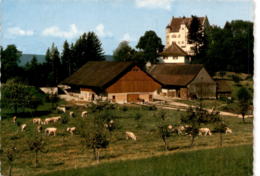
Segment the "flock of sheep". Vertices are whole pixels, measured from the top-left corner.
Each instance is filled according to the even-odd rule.
[[[37,132],[41,133],[43,130],[43,126],[41,125],[46,125],[52,123],[56,123],[61,120],[61,116],[57,116],[53,117],[46,118],[43,120],[40,118],[33,118],[32,121],[33,124],[38,125],[37,128]],[[55,127],[46,127],[44,131],[45,135],[49,136],[54,135],[52,136],[56,136],[57,132],[57,128]],[[136,136],[133,132],[127,131],[125,133],[127,141],[129,139],[136,141]],[[68,132],[73,136],[76,130],[76,127],[69,127],[65,130]],[[110,122],[104,124],[104,127],[107,128],[111,127],[114,123],[114,121],[112,120],[108,121]],[[66,107],[62,107],[58,106],[57,109],[59,111],[66,113]],[[27,128],[27,124],[26,125],[25,123],[20,125],[22,133]],[[88,112],[87,111],[83,111],[81,114],[81,116],[82,118],[87,117]],[[70,110],[69,114],[71,118],[74,117],[74,112]],[[13,118],[13,123],[16,123],[17,119],[17,118],[15,115]]]
[[[174,132],[178,134],[179,135],[188,135],[187,130],[189,128],[191,128],[191,126],[187,125],[182,125],[175,128],[174,129],[172,125],[168,125],[168,129],[170,132]],[[212,135],[211,130],[208,128],[199,128],[198,133],[199,136],[203,136],[201,135],[205,136],[209,135],[210,136]],[[232,130],[230,128],[226,127],[225,130],[225,134],[232,133]]]

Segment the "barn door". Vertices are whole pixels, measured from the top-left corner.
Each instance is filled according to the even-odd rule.
[[[127,97],[127,102],[139,102],[140,101],[139,96],[139,94],[128,94]]]

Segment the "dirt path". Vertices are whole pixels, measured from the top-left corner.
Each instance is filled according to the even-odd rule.
[[[156,98],[161,100],[161,102],[157,103],[153,103],[153,105],[155,105],[160,108],[165,109],[170,109],[183,111],[187,111],[188,108],[191,107],[195,108],[196,106],[193,105],[191,106],[187,104],[174,101],[174,99],[166,97],[160,96],[156,96]],[[230,112],[220,111],[220,115],[224,116],[228,116],[242,118],[242,115],[240,114],[232,113]],[[245,118],[251,118],[254,116],[252,115],[246,115]],[[211,109],[205,109],[210,112],[213,110]]]

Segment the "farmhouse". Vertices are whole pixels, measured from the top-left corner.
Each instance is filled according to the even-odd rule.
[[[205,69],[202,64],[179,64],[161,63],[163,64],[152,65],[148,70],[149,73],[162,84],[162,88],[159,93],[166,96],[177,97],[184,99],[197,98],[216,98],[216,84],[214,80],[210,76]]]
[[[196,46],[192,43],[189,43],[188,41],[189,27],[191,23],[192,19],[193,18],[182,17],[176,18],[172,17],[171,21],[166,27],[166,48],[167,48],[172,45],[173,41],[174,42],[186,52],[188,53],[186,54],[192,55],[194,54],[192,48],[192,47]],[[202,26],[202,29],[205,30],[209,25],[209,23],[207,17],[198,17],[199,21]]]
[[[188,56],[188,54],[174,42],[173,41],[172,45],[171,45],[165,49],[160,54],[161,56],[159,60],[162,63],[189,63],[190,61],[190,56]]]
[[[147,73],[141,70],[138,66],[131,62],[116,62],[101,61],[97,62],[89,62],[84,65],[76,72],[69,77],[62,81],[62,84],[69,85],[71,88],[70,92],[75,95],[76,94],[81,98],[86,101],[92,101],[98,99],[106,99],[110,101],[118,103],[137,102],[148,102],[153,100],[153,94],[156,90],[161,88],[161,84],[157,81]]]

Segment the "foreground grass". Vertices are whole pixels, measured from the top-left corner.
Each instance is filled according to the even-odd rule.
[[[199,176],[214,176],[214,175],[218,176],[237,175],[242,176],[253,175],[252,167],[253,159],[253,154],[252,145],[245,145],[243,146],[239,146],[222,148],[202,150],[176,153],[165,156],[146,158],[148,159],[135,160],[120,162],[107,163],[92,167],[60,171],[42,175],[40,176],[92,176],[96,175],[103,176],[119,176],[123,175],[128,176]]]
[[[64,124],[58,123],[54,124],[44,125],[44,128],[49,127],[57,127],[58,131],[57,136],[44,137],[47,144],[48,153],[39,153],[40,168],[33,168],[34,153],[30,152],[23,136],[25,134],[20,132],[20,128],[14,125],[11,118],[1,120],[1,142],[3,148],[9,145],[5,142],[16,143],[17,149],[21,152],[14,162],[13,173],[14,176],[25,175],[33,175],[49,173],[69,169],[89,167],[94,164],[92,150],[83,148],[81,144],[81,139],[79,135],[70,136],[66,131],[66,127],[71,127],[77,124],[84,107],[80,107],[72,106],[69,111],[75,111],[76,117],[69,120],[68,124]],[[112,134],[108,148],[101,151],[100,156],[101,157],[100,164],[105,163],[133,159],[147,158],[149,157],[180,152],[186,152],[191,149],[187,148],[190,143],[190,136],[173,136],[169,138],[168,143],[172,151],[165,152],[162,140],[159,138],[157,130],[158,122],[158,118],[154,114],[158,111],[138,107],[132,108],[128,107],[127,109],[117,109],[112,111],[119,117],[114,120],[118,127]],[[228,146],[246,144],[252,144],[253,135],[252,131],[253,125],[253,119],[246,119],[247,123],[243,124],[241,119],[230,117],[224,117],[229,127],[233,130],[233,134],[223,135],[223,147]],[[211,136],[203,136],[196,138],[194,146],[192,150],[206,149],[219,147],[219,134],[214,134]],[[180,111],[167,110],[167,123],[175,125],[179,123],[181,117],[185,113]],[[124,132],[127,130],[134,132],[137,137],[137,141],[125,140]],[[30,117],[26,118],[18,117],[19,122],[27,124],[29,129],[35,128]],[[6,160],[1,160],[2,174],[7,175],[8,166]],[[42,118],[61,115],[55,111],[50,114],[39,116]],[[214,129],[213,125],[210,124],[202,127],[208,127]],[[89,114],[88,118],[93,118],[94,114]],[[140,118],[136,118],[136,114],[141,114]]]

